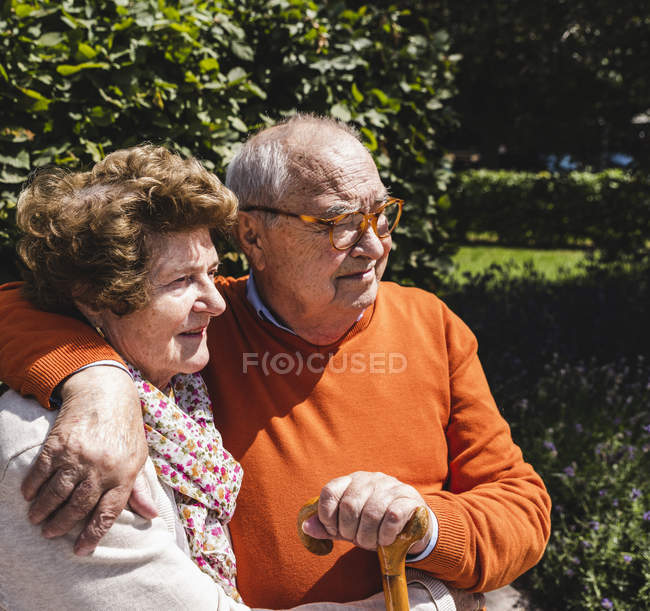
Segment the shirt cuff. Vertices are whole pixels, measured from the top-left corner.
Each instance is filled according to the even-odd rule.
[[[407,554],[406,559],[406,563],[414,563],[424,559],[433,551],[437,543],[439,530],[438,521],[435,515],[431,509],[428,506],[427,508],[432,526],[432,536],[426,548],[420,554]]]
[[[85,365],[74,371],[71,375],[73,375],[88,368],[95,366],[113,366],[123,370],[133,379],[130,371],[121,362],[110,360],[100,360]],[[49,401],[51,409],[58,409],[62,406],[62,401],[60,397],[60,392],[61,386],[66,380],[62,380],[55,388],[50,397]],[[69,375],[66,379],[70,377]]]

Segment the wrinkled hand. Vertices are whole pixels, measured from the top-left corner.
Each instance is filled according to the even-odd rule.
[[[416,489],[386,474],[359,471],[345,476],[333,479],[323,487],[319,497],[318,514],[303,522],[303,531],[314,538],[325,539],[342,539],[350,541],[362,548],[375,551],[379,545],[390,545],[403,529],[417,507],[426,505],[423,499]],[[432,535],[432,525],[427,534],[410,548],[409,553],[419,553],[425,549]]]
[[[138,483],[134,486],[136,478],[148,456],[138,396],[132,381],[126,372],[111,366],[95,366],[74,374],[63,385],[61,394],[63,405],[39,456],[24,479],[21,489],[26,501],[33,501],[28,516],[33,525],[43,523],[43,535],[49,539],[68,533],[79,522],[90,517],[74,545],[75,554],[84,555],[91,553],[125,506],[133,489],[130,501],[131,508],[146,518],[154,518],[157,513],[146,484]]]

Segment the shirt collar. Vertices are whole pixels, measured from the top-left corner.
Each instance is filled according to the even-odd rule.
[[[274,325],[279,328],[296,335],[293,330],[279,322],[273,314],[263,302],[256,286],[252,268],[250,268],[249,275],[246,284],[246,296],[249,302],[254,308],[260,318]],[[357,323],[363,316],[365,310],[361,312],[356,321]]]
[[[295,333],[289,328],[278,321],[277,319],[263,302],[258,292],[254,278],[252,269],[250,269],[249,275],[246,284],[246,296],[251,305],[253,306],[256,312],[261,319],[271,323],[276,326],[295,335]]]

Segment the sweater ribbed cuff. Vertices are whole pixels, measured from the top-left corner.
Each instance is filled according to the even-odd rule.
[[[97,336],[82,335],[71,338],[65,345],[57,347],[35,361],[29,371],[28,376],[22,391],[26,395],[34,395],[40,404],[44,407],[49,408],[49,399],[55,387],[69,376],[85,365],[101,360],[123,361],[112,348]]]
[[[437,518],[439,528],[438,533],[438,539],[434,549],[427,557],[415,563],[416,567],[435,574],[450,575],[457,574],[463,565],[467,548],[468,536],[467,526],[463,520],[457,505],[453,501],[442,496],[431,496],[426,499],[427,504]]]

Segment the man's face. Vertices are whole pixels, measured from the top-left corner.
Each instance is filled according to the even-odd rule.
[[[380,240],[370,227],[356,245],[344,251],[336,250],[331,246],[327,226],[308,224],[296,218],[280,216],[266,229],[267,247],[264,269],[258,272],[268,304],[282,316],[289,326],[295,326],[296,321],[321,321],[324,326],[342,316],[357,315],[375,301],[379,282],[385,269],[391,245],[390,236]],[[330,137],[328,146],[318,148],[318,153],[295,155],[293,159],[293,174],[296,178],[290,196],[277,206],[291,212],[326,218],[353,211],[372,212],[378,209],[386,197],[386,190],[381,181],[372,158],[361,144],[346,134],[336,140]]]

